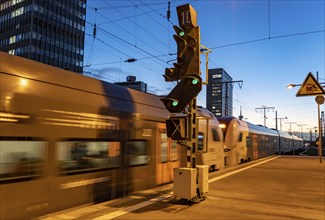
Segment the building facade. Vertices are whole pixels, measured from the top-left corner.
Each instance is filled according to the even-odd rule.
[[[127,82],[117,82],[113,84],[115,84],[123,86],[136,90],[143,92],[147,92],[147,84],[141,81],[136,81],[136,77],[134,76],[127,76],[126,81]]]
[[[206,94],[206,104],[207,109],[211,111],[214,115],[218,117],[225,116],[233,116],[233,90],[232,77],[222,68],[218,68],[214,69],[208,69],[208,82]]]
[[[82,74],[83,68],[84,44],[86,8],[86,0],[71,0],[67,1],[55,0],[48,1],[40,0],[0,0],[0,50],[15,55],[20,56],[47,64],[72,71]]]

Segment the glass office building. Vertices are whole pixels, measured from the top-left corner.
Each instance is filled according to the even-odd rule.
[[[208,69],[208,82],[206,96],[206,104],[207,109],[211,111],[214,115],[218,117],[223,116],[233,116],[233,90],[232,77],[222,68],[218,68],[214,69]]]
[[[56,0],[47,1],[41,0],[0,0],[0,50],[11,54],[20,56],[47,64],[79,73],[82,73],[83,69],[84,43],[86,8],[86,0],[70,0],[66,1]]]

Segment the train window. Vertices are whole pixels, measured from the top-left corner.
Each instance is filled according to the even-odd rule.
[[[175,161],[179,160],[177,145],[177,141],[171,141],[170,148],[171,146],[170,155],[170,161]]]
[[[240,132],[238,136],[238,142],[242,142],[243,140],[243,132]]]
[[[1,137],[0,142],[0,181],[12,181],[24,179],[28,180],[28,179],[40,176],[44,168],[45,152],[47,145],[46,141],[39,140],[32,138],[23,138],[19,137],[15,138],[11,137]]]
[[[204,133],[203,132],[199,132],[198,135],[198,150],[203,150],[204,148]]]
[[[246,139],[246,146],[248,147],[252,147],[252,141],[250,136],[247,136]]]
[[[168,161],[168,141],[166,132],[162,131],[160,131],[160,144],[159,146],[160,150],[159,155],[159,159],[161,163],[164,163]]]
[[[144,165],[149,163],[149,156],[147,152],[147,146],[146,141],[129,141],[125,144],[127,144],[128,158],[128,165],[132,165],[130,166],[137,165]]]
[[[220,142],[220,138],[218,134],[218,131],[216,129],[212,129],[213,141],[216,142]]]
[[[98,140],[70,140],[68,141],[61,141],[57,143],[57,156],[59,163],[59,168],[62,173],[73,173],[81,171],[89,171],[99,169],[119,167],[121,163],[120,148],[120,142],[114,142]]]
[[[241,131],[238,137],[238,142],[242,142],[243,137],[243,133]]]

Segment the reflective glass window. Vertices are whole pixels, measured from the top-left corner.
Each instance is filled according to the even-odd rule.
[[[218,134],[218,131],[216,129],[212,129],[213,141],[216,142],[220,142],[220,138]]]
[[[12,180],[24,178],[29,178],[39,176],[42,172],[44,168],[45,154],[47,143],[46,141],[36,140],[29,138],[14,138],[10,137],[10,138],[1,137],[0,142],[0,181],[7,180]]]
[[[96,140],[73,140],[71,141],[61,141],[57,143],[57,158],[60,172],[65,173],[73,173],[83,171],[90,171],[99,169],[112,168],[120,166],[121,162],[120,147],[120,142],[115,142]]]
[[[160,162],[163,163],[168,161],[168,143],[167,134],[165,132],[161,132],[160,135]]]
[[[171,148],[170,159],[171,161],[175,161],[179,160],[179,158],[177,146],[177,141],[171,141]]]
[[[198,150],[203,150],[204,148],[204,133],[203,132],[199,132],[198,135]]]
[[[128,165],[144,165],[149,163],[149,156],[147,150],[147,146],[146,141],[128,141],[127,143],[128,161]]]

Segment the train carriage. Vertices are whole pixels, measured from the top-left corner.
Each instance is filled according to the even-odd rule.
[[[86,203],[99,202],[125,195],[136,190],[149,188],[172,181],[174,167],[179,167],[180,161],[180,147],[166,137],[165,119],[170,115],[157,96],[143,93],[123,87],[100,81],[25,59],[0,52],[1,65],[0,82],[1,95],[0,126],[1,133],[0,142],[0,181],[1,219],[27,218]]]
[[[265,127],[261,125],[257,125],[232,117],[218,117],[219,122],[224,134],[224,144],[226,165],[234,165],[272,155],[277,154],[290,154],[303,147],[303,139],[295,137],[288,133]]]
[[[187,158],[186,147],[182,147],[177,142],[167,138],[165,121],[170,115],[158,96],[141,92],[73,73],[33,61],[0,52],[0,205],[0,219],[15,219],[30,218],[83,204],[100,202],[126,195],[131,192],[150,188],[173,181],[173,167],[186,166]],[[233,165],[271,155],[280,150],[280,152],[298,148],[303,143],[301,139],[291,136],[289,140],[285,135],[261,126],[257,126],[233,117],[215,118],[212,113],[203,108],[197,107],[198,128],[197,165],[208,165],[211,171],[221,169],[228,165]],[[282,147],[278,143],[289,143]]]
[[[207,165],[210,171],[220,170],[224,168],[224,161],[223,136],[221,128],[220,130],[219,122],[213,114],[209,111],[201,107],[198,107],[198,113],[199,117],[198,122],[199,127],[198,138],[198,149],[201,153],[197,155],[197,165]]]

